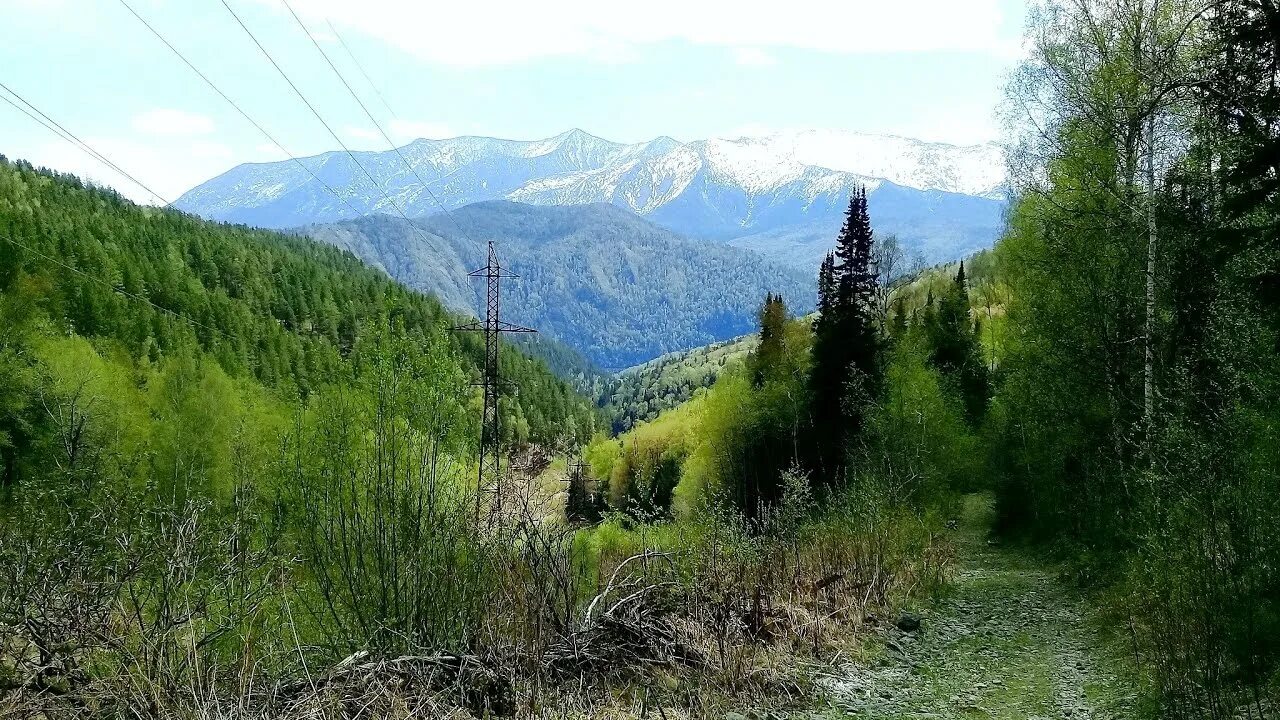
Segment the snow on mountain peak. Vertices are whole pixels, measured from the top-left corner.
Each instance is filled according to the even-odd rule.
[[[559,153],[568,161],[577,167],[583,169],[606,162],[625,146],[621,144],[599,138],[576,128],[547,139],[526,143],[522,155],[529,158],[534,158]]]
[[[764,138],[744,138],[733,140],[714,138],[702,142],[701,146],[712,169],[751,193],[763,192],[777,188],[803,175],[805,166],[794,158],[781,154]]]
[[[902,137],[827,130],[804,130],[778,133],[759,139],[780,156],[804,164],[886,179],[896,184],[923,190],[935,190],[983,196],[997,192],[1005,183],[1006,175],[1003,151],[995,144],[964,146],[926,142]]]
[[[694,235],[724,239],[746,232],[793,226],[817,218],[840,217],[854,186],[875,190],[888,182],[914,192],[936,190],[1003,203],[1004,167],[1001,150],[993,145],[958,146],[894,137],[825,130],[792,131],[760,136],[681,141],[665,136],[630,144],[612,142],[575,129],[542,140],[522,141],[473,136],[414,140],[398,152],[361,153],[361,169],[342,152],[300,159],[322,181],[316,182],[293,162],[242,165],[186,193],[176,204],[183,209],[216,219],[277,227],[286,227],[401,207],[409,215],[424,215],[484,200],[505,199],[537,204],[562,205],[603,202],[619,205],[644,216],[653,216]],[[955,230],[922,209],[921,221],[941,223],[928,232],[937,237],[954,237]],[[975,207],[959,197],[947,199],[964,213]],[[377,187],[361,179],[365,170],[378,178]],[[343,189],[341,201],[330,196],[325,187]],[[407,172],[401,156],[414,167]],[[397,199],[389,204],[383,192]]]

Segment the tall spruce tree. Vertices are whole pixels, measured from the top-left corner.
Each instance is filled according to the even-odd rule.
[[[820,266],[818,278],[818,288],[817,309],[818,315],[817,324],[824,323],[824,318],[830,315],[830,309],[834,301],[836,292],[835,269],[834,255],[828,252]]]
[[[769,292],[758,314],[760,326],[760,341],[755,351],[750,357],[751,379],[757,388],[761,387],[777,369],[780,365],[780,360],[785,351],[785,328],[788,318],[788,312],[781,295],[775,295]]]
[[[852,195],[845,223],[838,238],[835,252],[825,259],[819,273],[819,318],[816,322],[811,377],[813,432],[812,475],[820,485],[829,488],[839,485],[844,477],[849,446],[864,426],[867,406],[878,396],[881,384],[881,360],[883,341],[875,328],[875,301],[879,275],[872,262],[874,237],[869,215],[865,188],[860,188]]]
[[[754,522],[762,519],[764,511],[782,500],[785,489],[784,474],[799,461],[800,429],[806,407],[802,369],[808,344],[803,341],[803,327],[792,320],[781,295],[769,294],[760,310],[760,341],[745,359],[746,381],[740,391],[741,404],[734,409],[731,424],[736,430],[718,442],[724,495],[748,520]],[[717,386],[724,393],[736,393],[727,387]],[[729,377],[730,387],[737,377]]]
[[[972,423],[978,423],[985,411],[989,396],[989,380],[986,366],[982,359],[977,332],[970,315],[970,304],[963,261],[952,283],[938,304],[936,314],[929,316],[926,328],[931,344],[931,361],[962,401],[967,419]]]
[[[590,522],[597,522],[600,518],[600,510],[595,493],[592,492],[589,479],[582,463],[578,462],[572,465],[568,480],[569,481],[566,497],[566,517],[570,520]]]
[[[893,303],[893,313],[889,328],[890,338],[895,342],[907,334],[908,327],[908,320],[906,312],[905,302],[902,298],[898,298]]]

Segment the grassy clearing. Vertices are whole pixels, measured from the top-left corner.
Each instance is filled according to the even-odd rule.
[[[954,581],[935,604],[922,610],[922,630],[909,634],[892,627],[882,630],[879,640],[882,651],[865,662],[851,663],[823,681],[831,704],[822,717],[911,718],[991,718],[1024,720],[1028,718],[1127,718],[1136,715],[1136,703],[1128,672],[1113,643],[1105,639],[1092,622],[1093,614],[1079,595],[1062,584],[1053,571],[1019,550],[989,544],[987,534],[992,514],[989,496],[972,494],[966,498],[962,518],[954,534],[958,556]]]

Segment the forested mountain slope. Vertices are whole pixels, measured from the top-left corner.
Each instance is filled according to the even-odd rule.
[[[480,305],[483,289],[466,272],[484,264],[489,239],[496,242],[502,265],[522,277],[503,284],[503,318],[569,344],[601,367],[622,369],[666,353],[736,337],[752,330],[761,299],[769,292],[780,293],[803,312],[813,309],[814,275],[770,262],[750,252],[711,243],[686,239],[607,203],[553,208],[493,200],[410,222],[384,214],[304,229],[314,239],[346,249],[413,288],[435,294],[452,306],[475,311]]]
[[[752,334],[687,350],[669,353],[618,373],[609,403],[615,431],[622,432],[641,422],[653,420],[662,412],[676,407],[690,399],[700,390],[711,387],[721,373],[746,357],[758,344],[758,334]]]
[[[9,454],[17,435],[33,432],[33,399],[23,395],[21,379],[40,376],[39,362],[18,352],[20,337],[77,337],[89,340],[103,357],[135,372],[162,367],[177,359],[212,360],[228,378],[266,388],[272,395],[287,400],[307,397],[327,386],[342,385],[356,373],[356,350],[372,332],[390,328],[394,334],[440,344],[456,371],[476,376],[481,350],[479,339],[446,330],[461,319],[430,297],[407,289],[347,253],[292,236],[212,223],[177,212],[135,206],[112,192],[86,187],[73,177],[51,175],[22,163],[2,162],[0,168],[0,294],[3,300],[10,352],[7,369],[22,376],[6,377],[0,432],[0,449],[6,453],[7,474],[12,476],[20,459]],[[521,390],[503,403],[510,429],[529,439],[549,440],[567,431],[589,437],[596,416],[590,402],[556,379],[543,363],[504,346],[504,372]]]

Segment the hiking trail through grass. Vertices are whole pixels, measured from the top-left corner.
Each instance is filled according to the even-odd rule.
[[[920,613],[923,622],[918,632],[903,632],[894,626],[884,630],[865,660],[847,665],[820,680],[828,692],[829,708],[816,717],[980,719],[985,718],[1029,720],[1039,719],[1102,720],[1134,717],[1135,685],[1116,669],[1126,667],[1116,643],[1104,643],[1080,594],[1062,583],[1052,569],[1023,551],[994,544],[987,539],[994,514],[990,495],[969,495],[955,533],[957,567],[953,584],[941,598]]]

